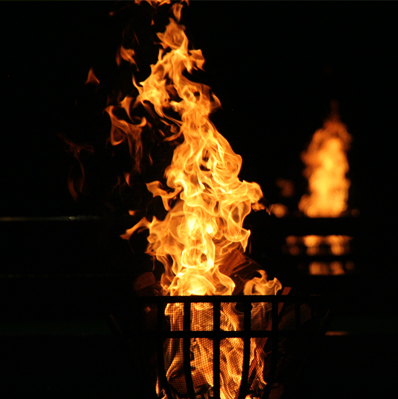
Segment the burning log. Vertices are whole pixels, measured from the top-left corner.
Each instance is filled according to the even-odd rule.
[[[144,272],[138,277],[133,281],[133,290],[137,296],[157,296],[161,295],[161,288],[155,278],[152,272]]]
[[[231,278],[235,284],[235,287],[231,295],[238,295],[243,294],[244,288],[247,282],[260,275],[258,271],[263,269],[259,264],[237,249],[236,249],[231,252],[220,267],[220,272]]]

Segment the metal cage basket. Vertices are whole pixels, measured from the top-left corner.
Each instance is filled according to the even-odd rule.
[[[184,399],[231,398],[235,399],[260,398],[280,398],[291,390],[300,367],[318,338],[325,334],[329,316],[329,305],[325,297],[313,295],[285,295],[291,290],[285,288],[281,295],[253,296],[233,296],[139,297],[136,302],[137,312],[142,319],[134,321],[134,326],[130,329],[128,339],[141,373],[138,379],[149,394],[140,397],[170,399]],[[223,322],[231,317],[238,321],[232,328]],[[206,324],[194,322],[205,314]],[[232,374],[235,375],[233,383],[228,383]],[[201,350],[196,349],[201,342]],[[198,306],[203,312],[197,312]],[[203,352],[207,352],[206,356],[202,356]],[[241,374],[236,375],[236,369]],[[238,352],[239,356],[232,356]]]

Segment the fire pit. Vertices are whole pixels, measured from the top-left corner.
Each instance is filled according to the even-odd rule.
[[[152,287],[156,294],[143,300],[142,336],[152,336],[143,359],[149,359],[148,373],[155,384],[158,397],[165,399],[201,398],[230,399],[268,397],[279,397],[283,390],[284,374],[301,344],[301,331],[318,333],[320,327],[309,328],[320,316],[303,296],[296,300],[278,294],[283,286],[273,274],[269,277],[264,268],[245,254],[251,232],[242,225],[249,212],[265,209],[261,187],[257,183],[238,179],[243,161],[212,122],[209,115],[221,105],[209,86],[188,79],[195,69],[202,69],[205,61],[201,50],[192,49],[181,21],[182,3],[174,3],[169,10],[168,25],[156,34],[160,44],[157,61],[151,65],[151,74],[138,83],[133,72],[132,80],[134,89],[111,100],[105,110],[111,119],[110,145],[128,148],[130,167],[119,176],[118,184],[133,187],[135,178],[153,164],[151,147],[169,142],[173,150],[170,162],[156,181],[151,174],[147,174],[145,196],[158,199],[159,207],[150,211],[148,204],[134,205],[129,210],[130,215],[139,216],[121,237],[130,242],[139,232],[147,231],[147,246],[145,252],[162,265],[160,281],[151,283],[151,278],[136,282],[134,290],[144,297],[143,289]],[[135,46],[140,42],[137,36],[131,48],[122,45],[118,51],[117,64],[122,60],[139,69]],[[149,2],[156,11],[166,1]],[[82,184],[72,182],[71,186],[81,191]],[[148,352],[153,345],[156,357]],[[284,295],[291,290],[284,287]]]
[[[316,338],[322,336],[329,320],[328,301],[326,297],[306,295],[287,295],[291,288],[285,288],[281,295],[249,296],[227,296],[143,297],[137,298],[142,319],[130,333],[130,343],[135,359],[144,370],[142,383],[152,385],[153,397],[168,399],[191,398],[280,398],[292,385],[300,367]],[[213,318],[202,330],[194,327],[196,306],[201,306]],[[239,325],[236,330],[221,328],[220,323],[224,314],[233,317],[238,313]],[[228,361],[222,350],[227,347],[236,352]],[[170,322],[170,307],[175,317],[177,313],[181,316],[178,323]],[[197,350],[198,345],[207,349],[206,355]],[[233,383],[227,378],[234,375]]]

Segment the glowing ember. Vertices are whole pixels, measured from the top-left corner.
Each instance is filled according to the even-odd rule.
[[[301,237],[289,236],[285,239],[288,246],[288,249],[291,255],[300,255],[300,245],[304,244],[306,248],[306,252],[308,255],[331,254],[338,256],[343,254],[348,251],[348,244],[352,237],[341,235],[332,235],[324,236],[310,235]]]
[[[227,141],[209,120],[209,116],[220,104],[218,98],[212,94],[209,87],[189,80],[184,73],[203,67],[204,59],[201,50],[190,50],[183,26],[179,24],[182,5],[177,3],[172,6],[174,17],[170,19],[165,31],[158,34],[161,46],[156,64],[151,65],[151,75],[140,83],[133,82],[139,93],[135,99],[130,96],[125,97],[117,107],[111,106],[106,109],[112,120],[111,142],[114,146],[127,141],[131,155],[136,158],[136,168],[139,168],[142,151],[141,132],[148,123],[145,118],[138,120],[130,112],[138,104],[142,104],[152,116],[156,114],[158,119],[168,126],[170,134],[163,139],[170,141],[183,137],[183,141],[175,148],[171,164],[165,169],[166,187],[157,181],[148,183],[147,187],[154,197],[160,196],[167,214],[163,221],[153,217],[151,221],[144,218],[121,237],[128,239],[137,229],[148,228],[149,232],[147,253],[155,257],[163,264],[165,269],[160,282],[165,295],[181,296],[192,295],[232,295],[237,287],[227,270],[235,271],[234,267],[245,259],[243,255],[247,245],[250,231],[243,228],[243,221],[252,209],[259,210],[264,208],[259,202],[263,195],[259,184],[239,180],[238,176],[242,163],[241,157],[235,153]],[[243,355],[243,339],[229,338],[221,341],[220,354],[220,364],[221,398],[235,398],[240,386]],[[193,378],[196,391],[206,389],[210,392],[213,385],[212,361],[213,357],[211,339],[192,339],[191,347]],[[181,340],[170,339],[165,342],[165,356],[168,382],[176,385],[181,374],[182,345]],[[242,290],[245,295],[274,294],[282,287],[277,279],[268,282],[265,272],[259,270],[260,276],[247,281]],[[206,304],[196,304],[192,310],[192,330],[210,330],[213,318],[211,306]],[[237,331],[243,317],[231,303],[221,307],[221,330]],[[182,303],[167,305],[166,312],[172,330],[181,330],[183,314]],[[259,391],[265,387],[261,357],[252,345],[251,352],[251,362],[256,358],[257,364],[253,386]],[[134,65],[134,52],[122,49],[117,59],[123,58]],[[131,122],[118,118],[116,109],[124,109]],[[261,314],[262,309],[256,309],[252,314]]]

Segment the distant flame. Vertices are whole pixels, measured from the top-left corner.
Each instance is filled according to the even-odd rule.
[[[308,180],[310,194],[302,197],[299,203],[299,208],[306,216],[314,218],[319,217],[325,217],[334,218],[342,216],[343,212],[347,210],[348,191],[351,183],[346,177],[349,167],[346,152],[351,141],[351,137],[337,112],[337,103],[332,103],[332,113],[324,123],[323,128],[316,131],[313,136],[311,142],[306,151],[301,154],[302,159],[306,166],[304,173]],[[321,246],[326,246],[332,255],[342,255],[349,250],[350,237],[340,235],[320,236],[313,235],[302,237],[302,241],[307,248],[307,255],[317,255],[322,253]],[[340,261],[328,262],[311,262],[309,266],[309,274],[345,274],[343,265]],[[292,244],[294,240],[290,239],[290,252],[297,254],[297,250]]]
[[[189,49],[183,26],[178,24],[182,5],[175,3],[172,7],[174,18],[171,17],[164,33],[157,33],[161,46],[156,64],[151,65],[151,75],[139,84],[133,79],[134,84],[139,93],[137,98],[127,97],[116,107],[110,106],[107,110],[112,120],[111,143],[115,145],[127,140],[131,155],[142,157],[141,132],[147,122],[145,118],[137,121],[130,112],[137,104],[142,104],[152,116],[155,112],[159,120],[171,128],[164,139],[170,141],[182,136],[183,142],[175,148],[171,163],[165,171],[167,188],[157,181],[146,184],[153,197],[159,196],[168,212],[164,220],[143,218],[122,236],[127,240],[137,229],[148,228],[149,232],[147,253],[156,257],[164,265],[165,271],[160,280],[164,294],[177,296],[196,295],[232,295],[236,283],[219,269],[235,254],[242,253],[247,247],[250,231],[243,228],[243,221],[252,209],[258,210],[265,208],[259,202],[263,195],[260,186],[253,182],[240,181],[238,177],[242,163],[241,157],[234,152],[228,142],[217,130],[208,117],[221,104],[209,87],[189,80],[185,72],[191,73],[195,69],[202,69],[205,60],[201,51]],[[243,354],[243,343],[241,339],[229,338],[221,342],[221,398],[235,398],[240,383]],[[212,387],[212,371],[202,364],[211,364],[212,354],[208,339],[196,339],[191,349],[194,353],[193,368],[196,374],[195,380]],[[245,295],[274,294],[282,287],[277,279],[269,281],[264,271],[260,271],[261,278],[256,277],[247,283],[243,290]],[[168,365],[167,378],[173,380],[182,366],[177,360],[181,354],[180,341],[169,339],[165,347],[171,361]],[[194,329],[199,330],[207,329],[213,320],[208,305],[198,304],[192,310]],[[238,330],[239,315],[228,306],[221,309],[221,329]],[[181,324],[182,308],[179,303],[167,305],[166,313],[170,318],[171,328],[177,330]],[[260,361],[256,376],[257,386],[265,386]],[[115,113],[116,108],[124,109],[130,121],[120,120]],[[129,59],[135,55],[131,52],[120,52],[120,57]],[[251,358],[255,357],[254,348]]]
[[[277,178],[275,183],[281,190],[281,191],[280,195],[283,197],[291,197],[293,196],[295,191],[293,182],[290,180],[279,178]]]
[[[274,203],[276,204],[271,204],[269,208],[269,211],[276,216],[276,217],[281,218],[287,215],[288,214],[288,210],[287,206],[279,203]]]
[[[342,255],[348,252],[349,248],[349,243],[352,238],[344,235],[329,235],[325,236],[311,235],[301,237],[287,236],[286,241],[288,250],[291,255],[298,255],[301,253],[300,246],[304,245],[306,248],[306,254],[311,256],[316,255]]]
[[[345,126],[341,121],[335,109],[331,115],[324,123],[324,127],[316,131],[307,150],[301,154],[303,162],[307,165],[304,174],[308,180],[310,194],[302,197],[299,204],[299,209],[306,215],[310,217],[338,217],[347,209],[348,191],[350,186],[350,182],[346,177],[349,167],[346,152],[351,141],[351,136],[347,131]]]

